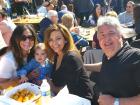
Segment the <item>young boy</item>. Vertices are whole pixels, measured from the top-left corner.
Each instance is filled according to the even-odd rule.
[[[20,80],[19,82],[21,83],[25,82],[29,80],[29,82],[31,82],[38,85],[41,85],[41,81],[48,76],[49,78],[52,68],[52,64],[46,59],[47,57],[46,50],[45,52],[45,47],[44,43],[40,43],[36,45],[35,50],[35,59],[32,59],[29,63],[24,66],[19,70],[17,71],[17,75],[22,78]],[[38,76],[28,78],[27,75],[28,74],[31,72],[33,72],[31,71],[36,72],[37,75],[38,73]]]

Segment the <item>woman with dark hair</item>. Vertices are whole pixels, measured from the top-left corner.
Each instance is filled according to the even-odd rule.
[[[133,10],[134,21],[135,25],[135,30],[138,35],[137,38],[140,39],[140,11],[139,13],[140,9],[140,4],[136,4]]]
[[[34,50],[33,50],[36,43],[36,36],[33,28],[29,25],[19,25],[21,26],[17,26],[15,30],[13,32],[12,36],[10,40],[10,45],[7,50],[7,52],[3,55],[1,56],[0,63],[1,67],[0,65],[0,82],[8,80],[12,78],[16,77],[16,70],[20,68],[28,62],[32,58],[34,54]]]
[[[89,19],[91,24],[94,25],[98,24],[97,23],[98,18],[103,15],[102,9],[100,4],[96,4],[94,8],[94,10],[92,14],[90,19]]]
[[[86,98],[90,100],[92,100],[92,91],[89,79],[86,73],[80,54],[77,49],[75,45],[71,35],[67,28],[62,25],[58,24],[59,25],[53,25],[50,27],[45,31],[45,40],[46,50],[48,55],[48,59],[53,61],[54,63],[54,64],[51,76],[50,85],[52,90],[56,95],[66,84],[68,88],[68,89],[71,94],[77,95],[81,97]]]
[[[140,11],[139,13],[140,9],[140,4],[136,4],[133,11],[134,21],[134,25],[135,31],[137,34],[136,38],[131,44],[132,47],[140,48]]]

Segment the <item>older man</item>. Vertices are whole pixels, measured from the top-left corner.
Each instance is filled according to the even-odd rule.
[[[116,18],[110,17],[99,18],[97,29],[98,29],[98,37],[100,45],[102,49],[105,54],[102,65],[101,70],[99,76],[99,80],[97,84],[99,87],[102,94],[103,95],[100,95],[98,100],[99,104],[104,105],[111,105],[114,103],[114,105],[116,105],[115,103],[120,103],[120,105],[140,105],[140,95],[139,97],[140,91],[140,69],[139,71],[140,63],[140,50],[132,48],[126,43],[123,43],[123,37],[120,24]]]
[[[118,18],[119,18],[120,23],[126,25],[126,26],[130,26],[134,24],[133,14],[133,10],[134,6],[135,5],[133,1],[128,1],[128,3],[126,5],[126,11],[119,14]]]
[[[99,43],[104,53],[101,69],[97,76],[96,84],[98,88],[100,94],[98,98],[98,101],[99,105],[140,105],[140,50],[135,48],[130,47],[127,43],[123,41],[123,36],[122,31],[121,33],[122,28],[117,18],[107,16],[109,17],[103,17],[99,18],[97,26],[98,36]]]
[[[50,25],[55,24],[58,22],[58,15],[57,11],[53,10],[49,10],[46,17],[42,19],[40,23],[39,22],[40,30],[40,31],[38,35],[38,41],[40,42],[44,42],[44,36],[43,33],[44,35],[44,30],[50,26]]]

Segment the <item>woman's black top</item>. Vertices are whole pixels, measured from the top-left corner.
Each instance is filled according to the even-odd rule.
[[[64,55],[60,66],[56,71],[56,69],[57,55],[55,58],[54,64],[54,68],[52,72],[52,80],[55,86],[59,87],[63,87],[63,86],[67,85],[68,89],[71,94],[74,94],[84,98],[90,99],[91,101],[92,97],[92,90],[89,79],[85,71],[85,69],[83,65],[83,63],[81,59],[78,55],[77,53],[72,51],[73,52],[68,52],[68,53]]]

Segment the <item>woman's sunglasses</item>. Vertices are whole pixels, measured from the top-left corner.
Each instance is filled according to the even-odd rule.
[[[21,38],[22,41],[26,41],[28,38],[30,41],[34,41],[35,37],[32,35],[27,35],[29,36],[22,35]]]

